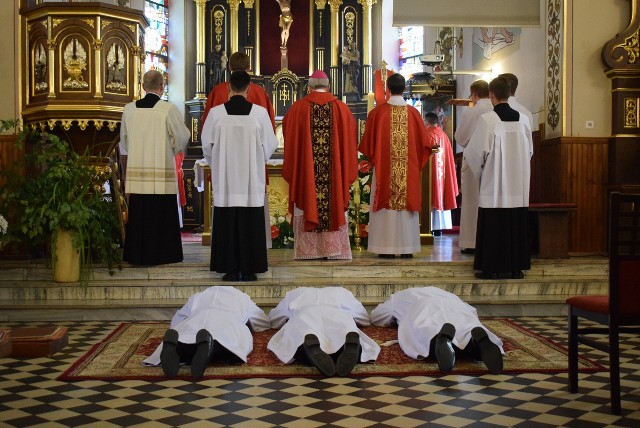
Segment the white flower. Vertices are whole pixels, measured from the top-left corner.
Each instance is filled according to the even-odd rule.
[[[283,216],[279,216],[278,218],[278,222],[279,224],[285,222],[285,217]]]
[[[369,185],[368,184],[363,186],[363,193],[368,194],[369,194],[371,190]]]
[[[8,228],[8,223],[5,218],[1,215],[0,216],[0,234],[4,234],[7,232]]]

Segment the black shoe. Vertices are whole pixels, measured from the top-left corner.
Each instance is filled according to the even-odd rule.
[[[256,281],[257,279],[257,277],[255,273],[244,273],[243,271],[242,276],[242,281]]]
[[[314,334],[307,334],[304,339],[303,348],[308,359],[321,373],[327,377],[335,376],[335,366],[332,358],[321,349],[320,346],[319,339]]]
[[[395,255],[393,254],[379,254],[378,257],[381,258],[391,259],[395,258]]]
[[[471,255],[475,253],[475,249],[473,248],[464,248],[460,250],[461,254],[467,254]]]
[[[215,342],[209,332],[205,329],[200,329],[196,335],[196,349],[191,362],[191,373],[193,377],[201,377],[209,363],[213,350]]]
[[[413,258],[413,254],[401,254],[401,256],[399,257],[404,258]]]
[[[349,332],[346,336],[344,347],[336,362],[336,372],[338,376],[345,377],[349,375],[359,361],[361,352],[360,338],[357,332]]]
[[[515,271],[517,272],[513,272],[511,276],[512,279],[523,279],[524,277],[524,273],[521,271]]]
[[[475,274],[475,277],[479,279],[498,279],[498,275],[497,273],[493,273],[481,272]]]
[[[435,357],[441,372],[448,373],[452,372],[455,362],[455,351],[453,347],[452,341],[455,336],[455,327],[449,323],[445,323],[442,327],[436,339],[435,348]]]
[[[180,358],[177,349],[179,336],[177,331],[173,329],[168,329],[165,333],[163,341],[163,344],[160,356],[161,364],[164,373],[166,377],[171,378],[177,376],[179,369]]]
[[[434,230],[433,232],[432,230],[432,235],[435,236],[442,236],[442,230]]]
[[[490,340],[486,331],[480,327],[474,327],[471,332],[472,337],[475,344],[479,350],[481,358],[489,371],[494,374],[499,374],[503,368],[503,357],[499,347]]]
[[[239,273],[235,272],[230,272],[232,273],[226,273],[222,278],[223,281],[238,281],[240,280]]]

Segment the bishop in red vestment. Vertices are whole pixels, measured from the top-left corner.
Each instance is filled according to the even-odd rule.
[[[431,230],[434,231],[434,235],[442,230],[452,228],[451,210],[457,208],[456,197],[459,193],[452,146],[448,137],[444,131],[437,125],[438,121],[437,114],[430,112],[425,115],[427,126],[427,135],[430,141],[430,145],[438,145],[440,149],[434,157],[432,164],[432,194],[431,203],[432,207]]]
[[[365,131],[358,150],[369,158],[374,167],[371,192],[372,196],[369,219],[368,251],[377,253],[382,257],[391,258],[398,254],[406,258],[420,251],[419,213],[421,206],[421,184],[420,173],[432,153],[431,144],[419,111],[405,102],[402,96],[405,88],[405,78],[398,73],[388,77],[387,83],[391,96],[387,103],[378,106],[370,112],[365,127]]]
[[[346,213],[350,197],[349,189],[357,177],[357,132],[355,120],[348,107],[329,92],[329,79],[323,71],[315,71],[309,79],[310,93],[293,104],[283,119],[284,153],[282,175],[289,185],[289,211],[293,213],[294,241],[294,258],[299,259],[326,258],[339,259],[352,259],[348,236]]]

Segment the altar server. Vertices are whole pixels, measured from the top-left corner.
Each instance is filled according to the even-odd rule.
[[[510,107],[507,102],[510,93],[509,83],[506,79],[499,77],[489,83],[490,97],[494,110],[482,115],[475,131],[465,150],[465,157],[470,168],[480,182],[478,221],[474,268],[481,271],[475,275],[482,279],[511,278],[517,279],[525,277],[522,271],[529,269],[531,264],[528,231],[528,214],[530,179],[530,162],[533,152],[533,146],[529,121],[527,117]]]
[[[275,132],[275,122],[274,109],[269,96],[263,87],[250,81],[246,96],[246,100],[251,103],[265,108],[269,116],[272,126]],[[229,101],[231,97],[231,86],[230,82],[221,82],[214,87],[209,94],[205,105],[201,123],[204,124],[212,108],[225,103]],[[238,71],[244,71],[249,72],[251,68],[251,64],[249,56],[243,52],[234,52],[229,59],[229,68],[231,73]],[[265,223],[265,230],[266,248],[272,248],[270,217],[269,212],[268,196],[265,187],[264,201]],[[265,180],[267,186],[269,183],[268,172],[265,167],[266,175]]]
[[[463,153],[461,172],[462,199],[460,224],[459,245],[463,254],[473,254],[475,249],[479,191],[480,183],[469,167]],[[461,147],[466,148],[476,128],[477,123],[482,114],[491,111],[493,107],[489,98],[489,87],[487,82],[483,80],[477,80],[470,85],[470,100],[474,103],[472,107],[467,109],[460,121],[455,133],[455,140]]]
[[[251,77],[244,71],[236,71],[230,76],[231,96],[229,101],[212,109],[204,125],[202,135],[202,147],[205,158],[211,166],[214,210],[213,217],[210,270],[225,273],[222,279],[230,281],[255,281],[257,274],[268,270],[266,247],[265,214],[264,208],[266,179],[265,166],[278,145],[267,111],[263,107],[247,102],[246,97]]]
[[[185,305],[175,313],[163,341],[153,354],[143,361],[144,365],[161,365],[166,377],[175,377],[178,373],[180,364],[190,364],[192,376],[201,377],[210,361],[220,359],[230,362],[246,362],[248,354],[253,350],[253,338],[251,332],[259,332],[270,328],[269,318],[251,299],[248,295],[232,287],[226,286],[213,286],[190,297]]]
[[[530,125],[533,132],[534,126],[533,115],[526,107],[516,100],[515,96],[518,85],[518,80],[517,76],[511,73],[502,73],[497,77],[505,78],[509,83],[510,95],[507,101],[510,107],[517,111],[521,114],[526,116],[529,120]]]
[[[462,350],[470,350],[485,363],[490,372],[497,374],[502,370],[504,352],[501,340],[493,333],[485,328],[479,320],[476,309],[463,301],[456,295],[432,286],[406,289],[392,294],[387,301],[377,306],[371,313],[371,321],[373,325],[386,327],[398,323],[398,343],[406,355],[415,359],[424,359],[430,355],[432,348],[441,371],[448,373],[453,369],[455,362],[455,348]]]
[[[284,363],[288,364],[298,359],[316,366],[324,376],[347,376],[358,362],[375,361],[380,351],[379,345],[360,330],[357,326],[369,326],[370,322],[367,311],[348,289],[340,287],[331,287],[321,288],[301,287],[288,292],[283,299],[269,314],[273,328],[281,328],[268,343],[268,348]]]
[[[121,141],[119,145],[125,179],[125,189],[128,199],[129,216],[126,226],[123,260],[136,265],[155,265],[180,262],[183,260],[178,201],[178,183],[175,156],[183,152],[190,139],[190,132],[176,106],[161,99],[164,88],[164,80],[162,74],[154,69],[144,74],[142,85],[146,93],[145,98],[126,104],[122,116],[120,134]]]
[[[405,78],[399,74],[394,74],[387,79],[387,86],[392,95],[387,102],[378,106],[369,113],[361,143],[358,148],[361,153],[368,157],[374,167],[371,189],[372,199],[368,228],[368,251],[375,253],[384,258],[393,258],[397,254],[407,258],[420,251],[420,237],[419,214],[421,207],[421,171],[433,152],[419,111],[406,103],[402,96],[405,89]]]
[[[294,245],[294,258],[301,259],[327,258],[332,259],[351,259],[352,255],[348,235],[347,212],[350,196],[350,187],[357,177],[357,133],[355,120],[348,106],[329,92],[329,79],[323,71],[315,71],[309,78],[310,93],[293,104],[283,119],[284,151],[282,175],[289,185],[289,212],[293,213]]]

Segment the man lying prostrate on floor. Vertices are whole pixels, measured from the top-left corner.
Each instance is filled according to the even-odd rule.
[[[210,361],[220,361],[228,363],[242,363],[247,361],[247,357],[253,348],[253,339],[251,331],[260,332],[270,328],[270,321],[266,314],[254,303],[248,295],[230,286],[213,286],[190,297],[187,302],[173,317],[169,328],[165,333],[163,342],[150,357],[143,361],[143,365],[161,365],[166,377],[175,377],[178,373],[180,364],[190,364],[193,377],[201,377]]]
[[[491,373],[497,374],[502,371],[504,350],[500,339],[481,324],[476,309],[463,301],[456,295],[432,286],[406,289],[392,294],[387,301],[377,306],[371,313],[371,324],[378,326],[387,326],[398,323],[398,342],[405,355],[415,359],[424,359],[433,353],[441,371],[448,374],[453,369],[456,357],[455,349],[469,351],[476,360],[482,360]]]
[[[283,363],[288,364],[296,360],[304,364],[313,365],[325,376],[348,376],[358,362],[375,361],[380,351],[380,346],[362,332],[358,327],[371,325],[368,314],[364,307],[349,290],[341,287],[311,288],[302,287],[288,292],[285,297],[269,314],[273,328],[281,328],[268,343],[268,347]]]

